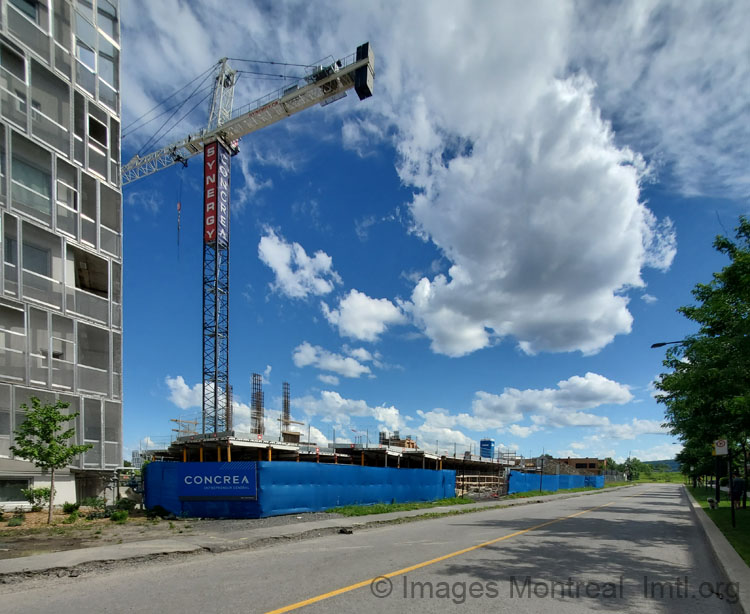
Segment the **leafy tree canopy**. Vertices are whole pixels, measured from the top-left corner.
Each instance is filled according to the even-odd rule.
[[[714,242],[715,249],[729,258],[730,262],[706,284],[697,284],[692,292],[697,304],[679,308],[679,312],[699,326],[698,332],[668,350],[663,364],[672,371],[660,375],[655,387],[663,393],[656,398],[665,405],[666,426],[694,451],[722,436],[735,440],[744,439],[750,430],[750,222],[744,215],[739,221],[734,241],[719,235]]]

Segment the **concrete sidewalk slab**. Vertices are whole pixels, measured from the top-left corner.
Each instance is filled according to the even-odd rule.
[[[189,554],[201,551],[216,553],[264,546],[277,541],[309,538],[345,529],[354,530],[430,514],[441,514],[526,505],[567,498],[591,495],[628,488],[633,485],[625,485],[608,489],[573,493],[560,492],[556,494],[518,499],[497,499],[465,505],[442,506],[405,511],[354,517],[338,517],[278,526],[263,527],[203,535],[177,535],[172,538],[147,540],[34,555],[0,560],[0,582],[27,577],[51,574],[64,570],[69,571],[83,565],[118,562],[174,554]]]
[[[17,573],[31,573],[71,568],[86,563],[108,561],[118,561],[162,554],[185,553],[201,550],[200,546],[178,539],[157,539],[150,540],[64,551],[0,560],[0,576]]]

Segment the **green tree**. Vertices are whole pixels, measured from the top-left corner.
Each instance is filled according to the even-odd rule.
[[[649,477],[651,474],[651,468],[636,457],[626,459],[628,460],[623,464],[624,470],[628,475],[628,480],[639,480],[641,473],[647,474]]]
[[[10,448],[16,456],[23,457],[42,469],[50,471],[50,493],[48,513],[48,524],[51,523],[55,491],[54,486],[55,470],[66,467],[74,457],[88,450],[93,445],[70,445],[68,441],[73,437],[76,429],[61,430],[64,424],[77,417],[79,413],[63,414],[62,410],[68,409],[69,403],[58,401],[54,404],[42,404],[38,398],[31,397],[32,409],[23,403],[20,408],[27,412],[25,421],[15,429],[15,445]]]
[[[620,464],[615,461],[612,457],[605,457],[605,463],[606,469],[611,471],[624,472],[626,471],[624,464]]]
[[[706,284],[697,284],[692,292],[697,304],[679,308],[679,312],[699,327],[698,332],[668,350],[663,363],[671,372],[661,374],[655,385],[662,392],[656,399],[665,405],[666,426],[686,444],[690,442],[692,451],[703,450],[713,440],[724,437],[744,447],[750,428],[750,221],[742,215],[733,241],[721,235],[716,238],[713,245],[717,251],[727,256],[730,262]],[[698,458],[693,457],[693,464],[698,464]]]

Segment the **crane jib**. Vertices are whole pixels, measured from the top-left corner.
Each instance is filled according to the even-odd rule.
[[[373,95],[374,67],[374,54],[368,42],[357,48],[356,53],[323,67],[293,86],[282,88],[234,111],[228,120],[228,106],[219,113],[216,125],[210,120],[207,128],[142,157],[137,155],[121,167],[121,182],[123,186],[179,162],[185,162],[202,151],[206,145],[218,137],[226,143],[232,142],[318,103],[323,105],[342,98],[348,89],[354,88],[361,101]]]

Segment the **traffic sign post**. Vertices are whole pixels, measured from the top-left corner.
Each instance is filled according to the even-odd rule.
[[[714,441],[714,455],[718,456],[727,455],[728,453],[728,443],[727,439],[718,439]]]

